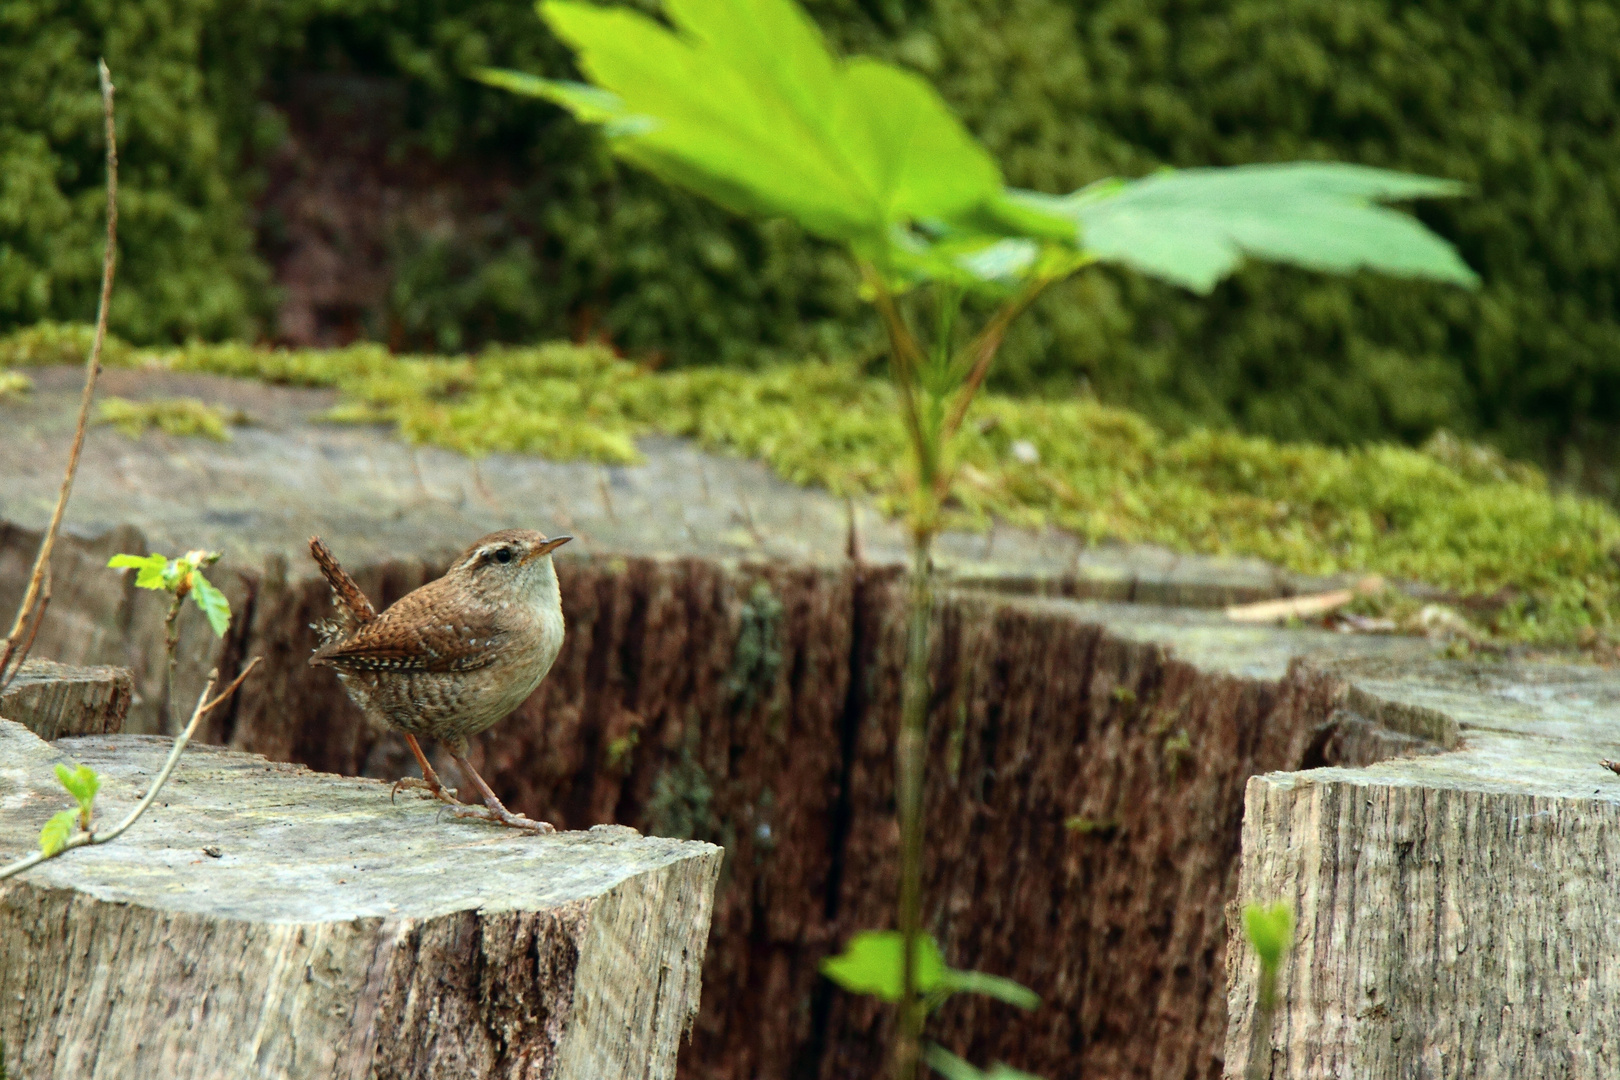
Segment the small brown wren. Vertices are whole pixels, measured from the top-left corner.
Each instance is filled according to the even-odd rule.
[[[379,614],[319,537],[310,539],[311,553],[332,588],[340,618],[314,625],[320,644],[309,663],[334,668],[350,696],[369,717],[403,733],[422,770],[424,779],[406,778],[394,786],[423,787],[464,816],[474,816],[537,832],[551,832],[554,827],[508,811],[466,758],[468,739],[506,717],[538,687],[559,654],[565,631],[558,581],[550,553],[572,538],[526,530],[505,530],[485,536],[465,550],[442,577],[421,586]],[[467,807],[442,785],[416,740],[420,734],[438,738],[482,796],[486,807]]]

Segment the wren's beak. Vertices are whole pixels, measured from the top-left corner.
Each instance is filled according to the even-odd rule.
[[[573,536],[563,535],[548,540],[536,548],[522,560],[525,564],[548,554],[564,544],[572,540]]]

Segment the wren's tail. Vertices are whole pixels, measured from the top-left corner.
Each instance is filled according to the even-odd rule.
[[[357,584],[340,565],[331,551],[320,537],[311,537],[309,542],[311,554],[332,589],[335,603],[349,620],[356,624],[368,623],[377,617],[374,607]]]

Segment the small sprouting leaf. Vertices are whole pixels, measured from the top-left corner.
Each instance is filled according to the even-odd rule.
[[[223,637],[230,624],[231,612],[228,600],[220,590],[207,580],[199,570],[193,570],[191,575],[192,583],[191,594],[196,604],[204,613],[217,636]]]
[[[899,1001],[903,977],[901,965],[903,952],[902,935],[895,931],[857,933],[842,955],[822,960],[822,973],[850,992],[868,994],[892,1002]],[[1032,991],[1013,980],[980,972],[959,970],[947,967],[937,944],[930,935],[922,935],[917,939],[915,979],[917,993],[924,998],[936,997],[940,1000],[951,993],[966,992],[983,994],[1025,1009],[1037,1008],[1041,999]]]
[[[1244,907],[1242,914],[1245,933],[1261,960],[1263,967],[1269,970],[1275,970],[1291,942],[1293,927],[1293,914],[1286,902],[1278,902],[1270,905],[1250,904]]]
[[[56,813],[42,828],[39,837],[39,846],[43,854],[50,856],[60,851],[71,837],[80,812],[74,808]]]
[[[965,992],[985,995],[1026,1010],[1033,1010],[1041,1005],[1041,998],[1033,991],[1011,979],[982,972],[947,969],[944,985],[951,992]]]
[[[928,1065],[948,1080],[1042,1080],[1032,1074],[998,1063],[987,1071],[981,1070],[937,1044],[930,1043],[925,1050],[925,1059]]]
[[[824,959],[819,967],[822,973],[848,991],[876,996],[885,1001],[896,1002],[901,998],[903,975],[903,940],[899,931],[869,931],[854,935],[843,954]],[[919,935],[914,946],[914,979],[917,993],[925,995],[945,984],[947,970],[937,945],[930,935]]]
[[[63,764],[56,764],[55,771],[58,779],[79,804],[83,822],[88,826],[94,801],[100,786],[99,776],[92,767],[81,765],[71,770]]]
[[[138,570],[136,582],[137,587],[148,589],[166,589],[170,587],[166,579],[166,572],[169,568],[171,562],[164,556],[155,553],[144,557],[127,554],[119,554],[112,557],[108,564],[109,568],[132,568]]]

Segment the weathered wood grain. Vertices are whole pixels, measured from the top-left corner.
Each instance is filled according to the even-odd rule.
[[[0,716],[18,722],[46,741],[69,736],[119,733],[130,707],[133,687],[132,673],[126,669],[107,666],[75,667],[32,657],[18,669],[14,678],[0,698]]]
[[[1248,783],[1243,831],[1240,902],[1288,901],[1297,913],[1296,949],[1286,963],[1276,1024],[1262,1058],[1275,1078],[1595,1078],[1620,1075],[1620,966],[1611,944],[1620,916],[1620,780],[1597,762],[1620,755],[1620,677],[1604,669],[1545,665],[1347,665],[1338,674],[1420,727],[1441,718],[1455,727],[1454,752],[1356,769],[1334,768],[1253,777]],[[1229,963],[1228,1076],[1240,1076],[1250,1051],[1258,965],[1234,926]]]
[[[408,794],[391,803],[386,783],[330,776],[213,747],[189,749],[158,803],[124,836],[107,846],[79,849],[0,885],[0,1029],[14,1077],[39,1078],[432,1077],[597,1080],[673,1077],[677,1045],[694,1016],[721,851],[709,844],[645,837],[619,826],[536,838],[446,816],[431,801]],[[25,852],[43,821],[66,801],[51,772],[56,761],[75,759],[102,773],[101,815],[124,814],[166,755],[167,739],[101,735],[46,745],[19,725],[0,722],[0,860]]]

